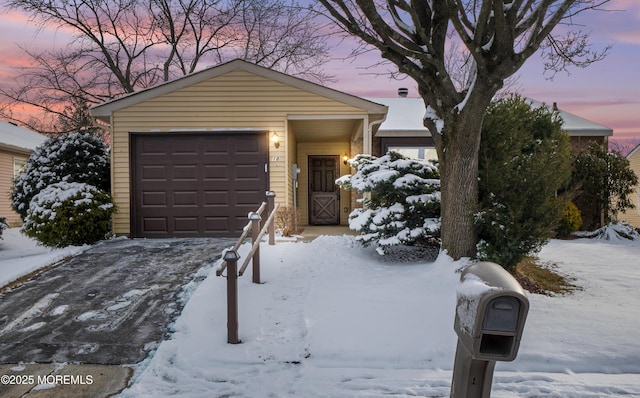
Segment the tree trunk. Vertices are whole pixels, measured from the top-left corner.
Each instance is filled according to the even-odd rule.
[[[472,215],[477,211],[478,189],[478,161],[482,123],[485,111],[490,101],[490,97],[467,102],[462,112],[456,114],[445,121],[445,128],[442,135],[434,138],[436,142],[436,146],[440,146],[439,152],[441,179],[441,215],[442,223],[441,230],[442,246],[452,258],[457,259],[464,257],[475,258],[476,252],[477,236]]]

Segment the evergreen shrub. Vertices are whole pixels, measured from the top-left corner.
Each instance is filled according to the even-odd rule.
[[[25,165],[25,171],[15,180],[11,196],[13,209],[25,220],[32,198],[49,185],[63,181],[85,183],[94,186],[103,191],[108,191],[110,187],[110,169],[109,148],[99,136],[88,132],[79,132],[48,139],[32,153]]]
[[[343,176],[336,183],[344,189],[354,189],[359,193],[369,193],[368,197],[363,200],[363,208],[354,209],[349,216],[349,225],[351,229],[361,233],[356,239],[365,246],[375,244],[380,255],[385,254],[385,248],[401,245],[408,246],[420,246],[439,245],[440,217],[440,178],[437,166],[430,162],[406,157],[399,153],[392,151],[379,158],[368,155],[357,155],[350,163],[356,174]]]
[[[581,213],[577,206],[572,202],[567,202],[563,211],[563,216],[560,222],[558,227],[557,232],[560,237],[565,237],[579,230],[582,225],[582,220]]]
[[[508,269],[512,268],[525,256],[536,252],[554,235],[566,202],[570,199],[567,195],[555,196],[561,189],[566,187],[571,175],[572,160],[568,136],[562,129],[562,121],[557,114],[545,106],[534,108],[522,97],[513,96],[494,102],[487,110],[482,129],[482,138],[479,159],[479,209],[475,216],[475,223],[479,239],[477,247],[477,257],[482,260],[493,261]]]
[[[54,247],[62,247],[73,245],[93,244],[105,238],[110,229],[110,220],[115,208],[108,193],[88,184],[62,181],[48,186],[32,198],[22,230],[27,236],[37,239],[43,246]]]

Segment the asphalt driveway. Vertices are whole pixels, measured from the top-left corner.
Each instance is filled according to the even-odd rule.
[[[103,242],[77,256],[60,263],[7,292],[0,294],[0,363],[31,363],[135,364],[143,360],[160,342],[168,337],[172,323],[180,313],[185,303],[185,293],[192,289],[204,278],[224,248],[232,245],[234,240],[225,238],[198,238],[194,239],[117,239]]]

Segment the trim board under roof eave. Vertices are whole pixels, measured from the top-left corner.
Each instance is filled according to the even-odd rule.
[[[212,78],[217,77],[236,70],[241,70],[325,97],[365,110],[369,113],[387,113],[387,107],[377,103],[292,76],[263,67],[241,60],[237,59],[232,61],[216,66],[145,89],[93,106],[89,110],[91,116],[104,120],[114,112],[137,104],[190,86]]]
[[[570,137],[577,137],[581,136],[588,137],[607,137],[613,135],[613,129],[564,129]]]

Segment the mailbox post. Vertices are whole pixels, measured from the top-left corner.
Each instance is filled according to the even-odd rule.
[[[488,262],[480,262],[466,268],[462,273],[457,293],[457,302],[454,329],[458,336],[451,391],[451,398],[490,398],[492,379],[496,361],[513,361],[516,357],[529,307],[529,303],[520,284],[505,270],[497,264]]]

